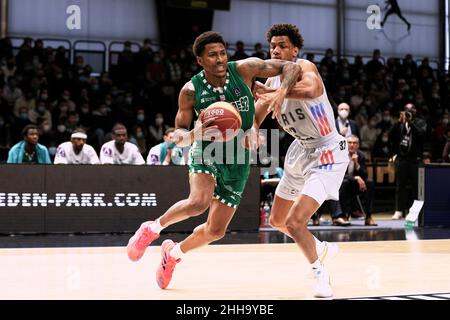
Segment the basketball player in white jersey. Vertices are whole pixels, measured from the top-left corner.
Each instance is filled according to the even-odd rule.
[[[137,146],[127,141],[128,139],[127,130],[125,126],[121,124],[116,124],[112,130],[113,136],[113,140],[106,143],[102,146],[100,153],[100,162],[103,164],[123,164],[142,165],[146,164]]]
[[[75,129],[71,136],[71,141],[65,142],[58,146],[54,161],[54,164],[99,164],[100,161],[93,147],[87,144],[86,145],[87,135],[83,129]]]
[[[323,257],[332,245],[325,243],[320,243],[310,232],[307,227],[308,221],[326,199],[338,200],[339,190],[349,161],[347,146],[345,138],[339,135],[335,127],[334,114],[326,93],[324,85],[315,65],[307,60],[297,59],[298,52],[303,48],[303,39],[296,26],[289,24],[279,24],[271,27],[267,33],[267,39],[270,45],[271,58],[293,61],[302,66],[302,74],[300,79],[288,95],[281,107],[268,109],[269,103],[272,93],[280,84],[280,77],[276,76],[268,79],[265,85],[259,84],[256,93],[257,101],[254,127],[257,131],[261,123],[268,114],[272,111],[272,118],[276,118],[284,130],[296,138],[290,146],[285,159],[284,168],[284,174],[276,190],[270,220],[272,226],[289,236],[295,241],[311,264],[316,281],[314,293],[315,297],[324,298],[333,296],[328,273],[323,266]],[[318,249],[325,252],[318,257]],[[335,244],[333,251],[338,251]]]

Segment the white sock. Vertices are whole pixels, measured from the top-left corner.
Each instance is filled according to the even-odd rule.
[[[185,253],[182,252],[181,248],[180,243],[177,243],[172,249],[169,253],[169,255],[175,259],[179,259],[184,257]]]
[[[312,269],[315,270],[321,270],[323,267],[319,259],[318,259],[313,263],[311,265]]]
[[[321,252],[322,253],[325,248],[325,244],[319,240],[314,236],[313,236],[315,240],[317,254],[318,252],[319,256]]]
[[[160,219],[158,217],[158,219],[153,222],[155,223],[150,224],[150,228],[152,232],[154,232],[158,234],[165,228],[163,227],[162,227],[160,223]]]

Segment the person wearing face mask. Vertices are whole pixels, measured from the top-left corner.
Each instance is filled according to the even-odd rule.
[[[155,117],[155,121],[154,124],[150,125],[149,128],[149,137],[151,141],[149,141],[153,144],[156,144],[163,141],[163,136],[165,131],[169,128],[168,126],[164,124],[164,119],[162,114],[161,113],[157,113]]]
[[[30,111],[29,114],[29,120],[33,123],[37,123],[39,119],[46,120],[48,121],[50,126],[52,126],[52,117],[51,113],[47,110],[47,107],[45,101],[39,100],[37,103],[36,109]]]
[[[130,137],[129,142],[133,143],[134,144],[139,148],[139,152],[143,155],[147,152],[147,138],[146,140],[147,135],[144,131],[142,126],[138,124],[139,125],[135,125],[132,131],[133,132],[131,136]]]
[[[396,163],[396,208],[392,219],[397,220],[402,219],[406,214],[407,209],[410,207],[414,199],[417,199],[418,183],[418,164],[422,155],[425,132],[415,122],[416,110],[413,105],[408,105],[400,114],[399,121],[391,128],[389,139],[392,144],[392,156],[391,161]],[[408,196],[408,183],[412,188],[412,198]]]
[[[33,92],[29,91],[25,93],[25,95],[16,100],[13,111],[16,116],[20,116],[19,110],[23,109],[21,108],[26,108],[27,112],[28,112],[35,109],[36,108],[36,104]]]
[[[376,158],[389,159],[390,153],[390,151],[389,130],[385,130],[387,131],[382,131],[378,136],[375,142],[375,144],[373,150],[373,157]]]
[[[385,109],[383,112],[382,120],[376,125],[376,128],[381,130],[382,131],[389,131],[392,127],[393,123],[390,110],[389,109]]]
[[[173,140],[173,134],[175,130],[174,128],[170,128],[165,131],[164,137],[163,135],[164,142],[161,143],[151,148],[146,161],[147,165],[185,165],[183,157],[179,158],[180,151],[182,152],[181,148],[177,147]],[[178,161],[174,161],[176,157]]]
[[[59,145],[56,151],[54,162],[54,164],[99,164],[100,161],[93,147],[87,144],[86,145],[87,135],[85,130],[81,128],[76,128],[71,135],[71,140],[63,143]]]
[[[359,139],[360,135],[360,132],[357,123],[353,120],[349,119],[350,110],[350,106],[346,103],[341,103],[338,107],[338,116],[335,121],[337,130],[342,136],[347,137],[351,136],[352,135],[356,135]]]
[[[50,156],[48,150],[45,146],[38,143],[39,139],[39,134],[38,127],[34,125],[26,125],[22,132],[23,140],[12,147],[8,155],[7,163],[12,164],[51,164]]]

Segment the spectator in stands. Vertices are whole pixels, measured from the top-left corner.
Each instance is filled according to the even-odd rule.
[[[267,57],[267,55],[265,51],[263,50],[262,45],[262,44],[258,42],[258,43],[255,44],[254,48],[255,52],[252,55],[252,57],[256,57],[260,59],[265,60]]]
[[[358,126],[354,120],[349,119],[350,111],[350,106],[346,103],[341,103],[338,107],[338,116],[336,119],[336,126],[337,130],[342,136],[347,137],[351,136],[352,135],[360,136],[360,132]]]
[[[12,144],[12,137],[10,125],[4,118],[1,114],[0,116],[0,162],[2,162],[6,161],[8,152]]]
[[[129,142],[127,142],[128,138],[127,130],[125,126],[119,123],[113,126],[112,133],[113,140],[106,143],[101,147],[100,156],[100,162],[103,164],[124,164],[141,165],[146,164],[137,146]]]
[[[63,46],[59,46],[56,51],[55,58],[55,62],[60,68],[64,70],[68,70],[70,67],[70,62],[67,56],[66,55],[66,50]]]
[[[447,129],[446,134],[446,140],[447,140],[443,150],[442,156],[443,162],[448,163],[450,163],[450,129]]]
[[[150,125],[149,128],[149,137],[150,141],[149,141],[151,145],[154,145],[163,141],[163,136],[165,132],[169,127],[169,126],[165,124],[164,118],[162,114],[158,112],[155,116],[154,124]]]
[[[49,121],[45,119],[38,119],[38,128],[40,135],[39,139],[43,145],[49,147],[51,143],[55,144],[56,145],[57,138],[57,134],[55,129],[51,126]]]
[[[12,57],[13,57],[13,48],[11,40],[9,37],[5,37],[5,38],[0,39],[0,59],[4,59],[2,58],[8,59]]]
[[[27,109],[26,110],[26,112],[30,112],[30,111],[35,109],[36,105],[35,104],[35,98],[33,92],[29,91],[26,91],[25,94],[18,98],[15,103],[13,111],[15,116],[17,117],[21,116],[19,114],[19,110]]]
[[[148,165],[185,165],[182,148],[177,147],[173,140],[173,134],[175,130],[174,128],[167,128],[163,137],[165,141],[151,148],[146,161]]]
[[[367,122],[362,126],[360,134],[361,134],[361,149],[368,151],[371,154],[379,133],[379,129],[376,128],[377,122],[375,116],[370,118],[368,122]]]
[[[433,131],[434,154],[438,156],[443,149],[447,141],[447,137],[445,133],[450,129],[450,114],[446,109],[442,114],[438,122]]]
[[[381,121],[377,123],[376,128],[380,130],[382,131],[380,132],[386,131],[390,131],[393,125],[393,122],[390,111],[389,109],[385,109],[383,112]]]
[[[152,62],[153,57],[154,53],[152,47],[151,48],[152,43],[150,39],[146,37],[143,41],[143,42],[142,46],[139,51],[136,55],[136,69],[139,75],[139,77],[141,77],[145,76],[146,70],[147,65]]]
[[[136,60],[135,55],[132,51],[132,45],[130,41],[125,41],[123,51],[119,55],[118,60],[118,64],[119,78],[123,85],[128,81],[133,82],[134,78],[136,72],[135,67]]]
[[[306,61],[307,60],[315,64],[316,63],[315,60],[315,54],[313,53],[307,53],[306,57]]]
[[[11,76],[8,79],[8,83],[6,87],[5,85],[4,92],[4,96],[6,100],[7,100],[10,107],[14,107],[16,100],[20,98],[23,94],[21,89],[17,87],[17,81],[15,77]]]
[[[9,77],[14,77],[16,73],[17,69],[15,62],[15,58],[14,57],[10,57],[6,62],[6,64],[1,67],[1,69],[3,73],[5,82],[7,81]]]
[[[50,112],[47,108],[45,101],[41,100],[40,100],[36,103],[36,107],[34,110],[30,110],[29,113],[29,119],[32,123],[37,124],[39,119],[40,120],[47,120],[51,128],[52,124],[52,116]]]
[[[418,165],[422,152],[425,133],[416,125],[415,116],[416,111],[414,107],[406,109],[400,113],[399,122],[392,127],[390,134],[390,139],[393,147],[392,148],[393,155],[392,159],[396,164],[396,173],[397,177],[396,190],[396,209],[392,219],[397,220],[404,217],[407,209],[412,204],[412,200],[417,199]],[[411,182],[413,198],[408,199],[408,182]]]
[[[54,160],[54,164],[99,164],[100,161],[93,147],[87,144],[86,145],[87,136],[85,130],[80,128],[76,128],[73,132],[71,136],[71,140],[63,143],[58,146]]]
[[[144,129],[145,127],[139,124],[138,124],[133,127],[132,133],[129,139],[130,142],[134,144],[139,147],[139,152],[143,155],[147,153],[147,144],[146,135]]]
[[[39,133],[38,129],[36,125],[26,125],[22,132],[24,140],[20,142],[13,146],[9,152],[8,157],[7,163],[16,164],[51,164],[48,148],[38,143],[39,139]]]
[[[357,209],[361,207],[365,216],[365,225],[369,225],[372,226],[376,224],[371,215],[372,213],[372,206],[374,195],[374,185],[373,181],[368,180],[368,175],[367,171],[365,154],[359,150],[359,140],[357,136],[353,135],[347,138],[350,161],[348,168],[339,192],[339,200],[344,212],[352,214]]]
[[[325,66],[328,73],[332,75],[335,75],[336,71],[336,63],[333,59],[334,55],[334,51],[330,48],[326,50],[325,56],[321,61],[320,66]]]
[[[371,215],[372,211],[372,206],[374,195],[374,182],[368,180],[368,175],[367,171],[365,154],[359,150],[359,140],[357,136],[353,135],[347,138],[349,152],[350,162],[339,192],[339,201],[329,200],[324,203],[323,207],[328,206],[332,219],[333,226],[348,226],[351,224],[347,217],[351,216],[356,218],[365,217],[365,225],[372,226],[377,226]],[[319,214],[313,218],[313,225],[319,225]],[[320,212],[323,212],[322,207]]]
[[[245,59],[249,57],[245,52],[244,45],[245,44],[241,41],[237,41],[236,44],[236,50],[234,54],[230,57],[230,61],[235,61]]]
[[[374,158],[378,158],[389,159],[390,153],[390,144],[391,146],[389,139],[389,130],[385,130],[387,131],[382,131],[378,136],[373,149],[373,156]]]
[[[432,156],[430,152],[423,152],[422,157],[422,164],[431,164],[432,162]]]
[[[383,63],[379,60],[381,60],[381,53],[379,49],[375,49],[373,52],[372,60],[369,61],[366,66],[367,74],[369,78],[369,79],[373,79],[376,73],[382,69],[383,67]]]

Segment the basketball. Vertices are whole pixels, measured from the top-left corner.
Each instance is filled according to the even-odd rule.
[[[217,118],[209,126],[218,126],[218,134],[213,137],[215,137],[214,141],[228,141],[234,138],[238,134],[242,124],[242,120],[239,112],[233,105],[229,103],[224,101],[220,101],[212,104],[207,108],[204,111],[201,116],[201,121],[203,122],[207,121],[212,118]]]

